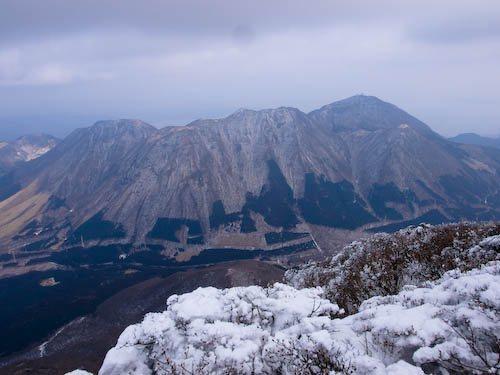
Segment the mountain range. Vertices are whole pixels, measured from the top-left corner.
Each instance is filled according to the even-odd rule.
[[[491,220],[500,218],[500,151],[475,145],[460,145],[441,137],[427,125],[399,108],[375,97],[359,95],[330,104],[308,113],[287,107],[257,111],[242,109],[223,119],[199,119],[185,126],[159,129],[139,120],[100,121],[90,127],[76,130],[45,154],[16,167],[0,178],[0,243],[2,251],[55,251],[76,246],[87,247],[117,243],[130,245],[137,250],[159,245],[164,255],[185,261],[207,249],[269,250],[285,244],[319,247],[313,235],[323,229],[378,231],[393,231],[411,224],[423,222],[437,223],[460,220]]]
[[[473,133],[463,133],[449,139],[454,142],[462,144],[472,144],[485,146],[489,147],[500,148],[500,137],[493,138],[491,137],[486,137]]]

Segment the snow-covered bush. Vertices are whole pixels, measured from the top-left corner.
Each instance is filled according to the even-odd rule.
[[[496,261],[477,269],[463,273],[458,270],[448,272],[440,280],[428,284],[426,288],[407,287],[397,295],[371,298],[361,305],[360,312],[340,320],[341,324],[350,328],[346,332],[346,342],[350,342],[353,336],[357,340],[364,337],[364,347],[365,353],[386,363],[404,360],[434,373],[441,373],[437,369],[445,369],[454,374],[500,374],[500,262]]]
[[[437,374],[500,374],[500,261],[495,261],[476,269],[465,272],[456,270],[445,273],[443,277],[422,287],[407,286],[396,295],[371,298],[361,304],[359,312],[346,317],[338,317],[339,308],[322,297],[321,288],[297,289],[281,284],[268,288],[252,287],[227,289],[201,288],[191,293],[170,297],[166,312],[148,314],[142,323],[127,328],[121,336],[115,348],[109,351],[99,375],[127,374],[131,375],[170,374],[327,374],[383,375],[432,373]]]
[[[226,289],[200,288],[191,293],[169,297],[166,312],[148,314],[142,323],[127,328],[119,338],[117,346],[108,352],[100,374],[264,374],[327,374],[334,369],[348,369],[348,365],[342,362],[327,330],[333,318],[340,312],[338,307],[322,297],[321,287],[298,290],[283,284],[276,284],[269,289],[255,286]]]
[[[500,259],[500,236],[500,224],[476,224],[463,223],[437,226],[423,225],[408,228],[393,234],[378,234],[364,241],[356,241],[345,247],[341,253],[323,262],[307,264],[301,268],[287,271],[285,278],[286,283],[298,288],[320,286],[325,289],[327,298],[336,303],[348,313],[355,313],[363,301],[371,297],[396,294],[407,284],[420,286],[429,281],[437,280],[447,271],[457,269],[464,271],[479,267],[490,261]]]

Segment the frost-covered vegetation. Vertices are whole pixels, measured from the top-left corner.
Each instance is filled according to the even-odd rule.
[[[347,369],[336,348],[325,341],[329,339],[328,327],[339,312],[339,307],[322,298],[322,291],[319,287],[299,290],[283,284],[275,284],[272,288],[244,287],[221,290],[213,288],[200,288],[191,293],[169,297],[167,310],[162,313],[148,314],[142,323],[127,328],[121,336],[116,347],[109,351],[99,373],[103,374],[304,374],[308,367]]]
[[[496,235],[500,235],[500,224],[474,223],[462,223],[436,226],[428,225],[412,226],[393,234],[380,233],[366,240],[353,242],[337,255],[322,262],[310,263],[298,269],[288,271],[285,276],[286,283],[297,288],[320,286],[324,288],[327,298],[336,303],[349,314],[357,312],[361,303],[371,297],[397,294],[406,285],[422,286],[428,282],[441,278],[445,272],[456,269],[468,271],[494,260],[500,260],[499,245]]]
[[[267,288],[253,286],[227,289],[201,288],[187,294],[169,297],[165,312],[148,314],[141,323],[128,327],[107,355],[99,375],[129,374],[139,375],[154,374],[271,374],[275,375],[322,374],[392,375],[399,374],[500,374],[500,236],[496,225],[459,224],[434,227],[422,226],[407,229],[393,235],[378,235],[368,240],[351,244],[340,254],[325,262],[309,264],[300,269],[289,271],[286,276],[287,285],[279,283]]]

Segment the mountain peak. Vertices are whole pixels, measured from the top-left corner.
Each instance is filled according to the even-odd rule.
[[[302,113],[300,110],[294,107],[280,106],[281,107],[273,108],[267,108],[259,110],[248,109],[244,108],[240,108],[231,114],[229,117],[241,115],[262,114],[271,114],[284,113]]]
[[[404,112],[396,106],[390,103],[384,101],[375,96],[369,96],[362,94],[358,94],[323,106],[317,111],[322,111],[332,109],[340,109],[345,110],[349,108],[353,108],[358,111],[367,112],[372,111],[376,109],[394,110],[398,110]]]
[[[263,122],[267,124],[270,120],[271,123],[279,123],[281,124],[294,122],[298,119],[304,119],[307,115],[302,112],[298,109],[293,107],[286,107],[282,106],[277,108],[268,108],[259,110],[245,109],[243,108],[239,109],[224,119],[224,122],[230,122],[234,121],[237,123],[255,124]]]
[[[101,128],[130,128],[147,129],[154,130],[155,128],[151,125],[141,120],[135,119],[117,119],[115,120],[104,120],[98,121],[91,127],[96,129]]]
[[[387,104],[391,104],[386,102],[382,100],[375,96],[368,95],[362,94],[357,94],[331,104],[333,104],[342,102],[347,103],[357,104],[360,103],[372,103]]]
[[[137,139],[146,138],[156,131],[158,130],[148,123],[135,119],[121,119],[117,120],[107,120],[99,121],[89,128],[86,129],[89,133],[96,137],[105,139],[124,136],[130,136]]]
[[[313,111],[308,114],[311,118],[327,126],[333,127],[335,131],[358,130],[372,131],[384,129],[393,129],[398,128],[401,124],[405,124],[425,134],[429,135],[434,134],[428,126],[403,110],[392,104],[384,101],[374,96],[357,95],[326,105],[317,110]]]

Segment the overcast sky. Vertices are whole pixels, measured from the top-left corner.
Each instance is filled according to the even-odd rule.
[[[91,0],[79,1],[57,0],[0,0],[0,136],[11,137],[27,132],[52,132],[61,137],[76,127],[90,125],[94,120],[114,118],[140,118],[157,126],[182,125],[200,117],[223,117],[242,107],[257,109],[291,105],[307,112],[328,103],[361,93],[373,95],[397,105],[422,120],[444,136],[472,130],[482,134],[500,134],[500,0],[385,1],[270,0]]]

